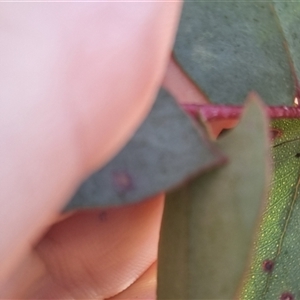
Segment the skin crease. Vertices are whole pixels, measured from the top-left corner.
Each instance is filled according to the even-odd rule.
[[[173,43],[181,6],[181,2],[117,3],[0,3],[1,24],[0,31],[1,48],[0,91],[0,133],[1,137],[0,156],[0,255],[1,259],[0,282],[0,298],[87,299],[104,299],[128,291],[127,300],[136,297],[154,299],[154,283],[155,270],[151,266],[156,258],[158,233],[163,203],[162,195],[136,205],[108,210],[104,215],[98,211],[75,213],[57,223],[58,213],[83,179],[110,159],[127,141],[148,112],[162,80]]]

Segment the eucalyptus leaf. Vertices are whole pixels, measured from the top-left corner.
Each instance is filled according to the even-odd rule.
[[[220,104],[241,104],[248,93],[253,90],[259,93],[268,105],[292,105],[294,99],[298,94],[298,81],[296,77],[300,71],[299,31],[300,23],[300,1],[235,1],[186,1],[184,5],[180,24],[175,45],[175,54],[180,64],[209,98],[212,102]]]
[[[283,119],[272,121],[272,132],[274,139],[273,153],[274,167],[274,173],[268,203],[261,222],[260,227],[254,248],[254,252],[249,272],[244,284],[240,299],[252,299],[271,300],[275,299],[286,300],[300,299],[300,197],[299,193],[300,167],[300,119]]]
[[[218,151],[213,143],[209,142],[204,133],[196,125],[178,106],[173,98],[166,91],[161,90],[149,115],[130,141],[112,161],[85,181],[67,206],[65,210],[93,207],[119,205],[137,202],[175,186],[201,170],[211,168],[224,162],[224,156]]]
[[[268,139],[268,130],[265,114],[261,104],[254,100],[248,103],[245,114],[237,127],[221,139],[218,144],[223,151],[229,158],[228,164],[198,177],[183,187],[167,194],[160,236],[158,262],[158,299],[183,299],[187,300],[204,299],[232,299],[240,282],[247,263],[252,241],[253,234],[265,194],[270,170],[268,163],[269,154]]]

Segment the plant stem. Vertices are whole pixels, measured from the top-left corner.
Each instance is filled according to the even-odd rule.
[[[221,120],[232,119],[238,119],[244,110],[243,106],[236,106],[214,105],[209,105],[187,104],[182,104],[181,107],[190,115],[196,118],[201,117],[203,121]],[[268,114],[270,118],[300,118],[300,107],[280,106],[270,106],[266,107]]]

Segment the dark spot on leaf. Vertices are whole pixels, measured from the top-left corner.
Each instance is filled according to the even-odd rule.
[[[264,259],[262,266],[263,270],[268,273],[272,272],[274,268],[274,261],[272,260],[267,260],[269,259],[265,260]]]
[[[101,211],[99,214],[99,219],[102,221],[106,221],[107,219],[107,212],[105,211]]]
[[[300,157],[300,153],[296,153],[295,157],[298,158]]]
[[[294,295],[289,292],[284,292],[282,295],[281,293],[280,300],[293,300],[295,299]]]
[[[116,171],[118,172],[114,172],[112,176],[113,183],[115,187],[120,193],[124,193],[133,189],[133,182],[132,178],[127,172],[123,171]]]
[[[282,131],[278,129],[274,128],[271,128],[270,133],[271,139],[274,140],[274,139],[279,137],[282,136]]]

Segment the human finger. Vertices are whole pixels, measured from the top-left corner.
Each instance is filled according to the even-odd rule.
[[[146,114],[161,81],[174,36],[180,4],[176,2],[126,3],[113,3],[1,3],[2,25],[0,35],[2,46],[0,52],[3,63],[0,71],[1,89],[0,94],[2,115],[0,122],[1,147],[0,152],[0,200],[0,226],[1,230],[0,249],[1,260],[0,283],[4,280],[41,235],[56,216],[81,180],[98,166],[105,163],[125,142]]]

